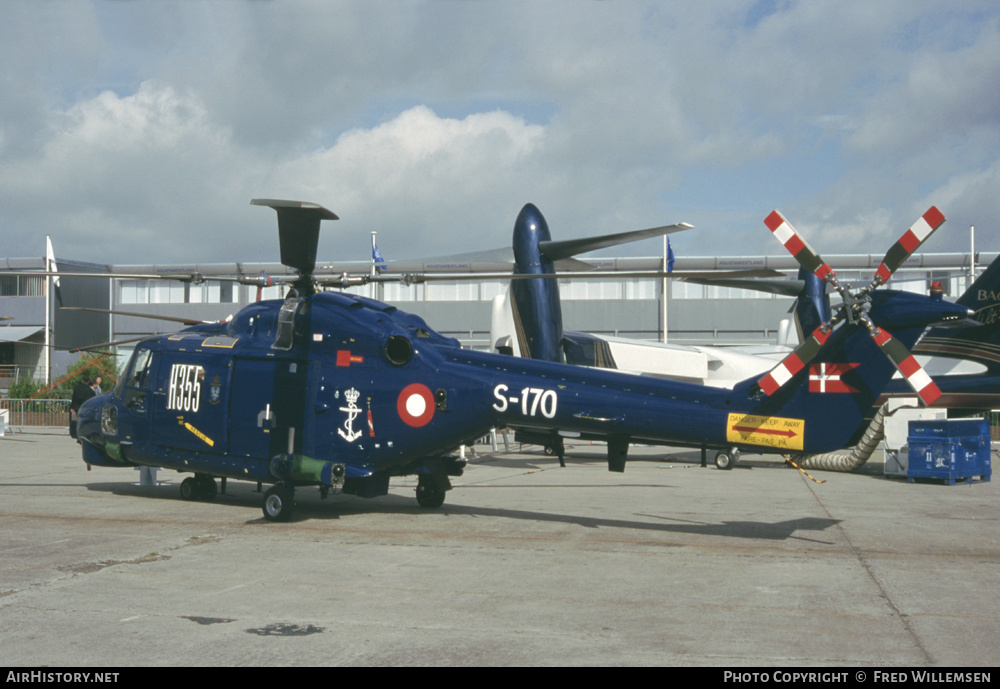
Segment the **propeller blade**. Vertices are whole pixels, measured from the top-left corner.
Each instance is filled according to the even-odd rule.
[[[757,383],[768,397],[776,392],[816,357],[820,349],[833,331],[832,324],[824,330],[824,326],[817,327],[811,335],[790,354]]]
[[[869,292],[886,283],[903,262],[943,224],[946,218],[936,206],[932,206],[917,220],[886,254],[878,269],[871,285],[867,288]]]
[[[774,235],[793,256],[799,264],[825,281],[836,275],[834,271],[790,224],[779,211],[775,210],[766,218],[764,222]]]
[[[929,406],[941,396],[941,391],[915,358],[905,346],[884,329],[880,328],[872,335],[875,341],[881,349],[893,362],[896,367],[903,375],[911,387],[925,404]]]

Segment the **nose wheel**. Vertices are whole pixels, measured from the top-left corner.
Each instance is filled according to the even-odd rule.
[[[738,448],[732,448],[728,451],[723,451],[718,453],[715,458],[715,464],[718,469],[723,470],[731,470],[739,460],[740,452]]]

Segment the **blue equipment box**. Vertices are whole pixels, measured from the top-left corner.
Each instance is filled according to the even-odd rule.
[[[970,481],[977,476],[986,483],[991,478],[991,439],[986,419],[964,419],[959,420],[942,420],[910,421],[908,427],[908,443],[909,447],[907,475],[911,482],[916,478],[940,479],[949,485],[958,481]]]

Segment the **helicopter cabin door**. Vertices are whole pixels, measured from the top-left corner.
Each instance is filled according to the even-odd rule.
[[[235,455],[269,460],[277,455],[292,452],[301,452],[308,362],[278,358],[240,358],[235,361],[230,409],[230,452]]]
[[[121,401],[121,406],[114,415],[118,440],[127,459],[135,448],[141,456],[147,451],[149,442],[150,411],[152,400],[149,394],[155,380],[158,360],[158,353],[152,351],[146,346],[139,345],[129,363],[128,368],[116,387],[115,393]]]
[[[214,454],[228,453],[228,395],[232,366],[232,355],[227,352],[217,352],[163,351],[158,369],[153,414],[153,443],[163,447]]]

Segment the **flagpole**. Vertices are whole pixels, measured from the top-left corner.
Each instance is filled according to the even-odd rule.
[[[975,281],[976,275],[976,258],[975,254],[974,225],[970,225],[970,284]]]
[[[372,248],[371,255],[371,263],[370,274],[372,278],[371,285],[370,295],[372,299],[377,299],[376,290],[376,282],[374,279],[376,275],[376,257],[375,253],[376,247],[376,231],[371,231],[371,244]]]
[[[45,366],[44,377],[46,386],[50,385],[51,381],[51,291],[50,284],[52,279],[52,275],[46,275],[44,291],[45,299],[45,311],[44,362]],[[53,270],[54,256],[51,243],[50,236],[46,234],[46,249],[45,272],[49,273]]]
[[[668,296],[668,280],[665,276],[662,280],[662,342],[666,344],[668,335],[668,328],[667,324],[668,310],[667,300]],[[663,234],[663,257],[662,270],[667,273],[667,237]]]

